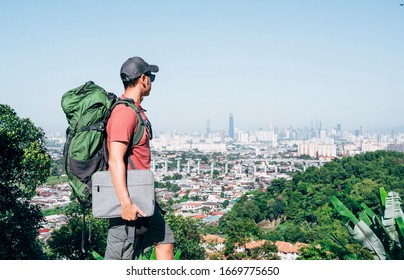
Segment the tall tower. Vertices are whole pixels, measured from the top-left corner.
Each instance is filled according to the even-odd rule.
[[[234,114],[230,113],[229,122],[229,137],[233,139],[234,139],[234,124],[233,115]]]
[[[209,136],[210,132],[210,121],[211,120],[207,119],[206,126],[206,136]]]

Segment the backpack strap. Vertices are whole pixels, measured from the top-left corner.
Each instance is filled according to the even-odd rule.
[[[130,107],[134,110],[138,117],[138,126],[136,131],[132,137],[132,140],[128,148],[128,150],[129,150],[136,146],[140,141],[143,136],[144,132],[145,123],[143,118],[138,107],[135,105],[134,100],[129,98],[124,98],[126,99],[120,99],[116,102],[111,110],[116,106],[120,104],[124,104],[129,107]]]
[[[126,99],[120,99],[116,102],[115,106],[119,104],[124,104],[129,107],[130,107],[134,110],[137,115],[138,119],[138,123],[136,131],[132,137],[131,143],[129,144],[127,152],[127,156],[128,162],[132,169],[136,169],[134,164],[129,155],[129,153],[140,141],[143,136],[145,128],[145,123],[143,118],[138,107],[135,104],[133,99],[129,98],[124,98]]]

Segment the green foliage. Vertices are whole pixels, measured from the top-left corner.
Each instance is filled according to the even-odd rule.
[[[61,177],[59,176],[66,173],[65,172],[63,168],[64,161],[63,158],[59,158],[61,159],[52,159],[51,162],[51,176],[57,177]],[[67,182],[67,178],[66,176],[66,180]]]
[[[374,181],[366,178],[359,182],[353,185],[351,191],[350,196],[353,200],[362,202],[366,204],[367,205],[371,205],[371,209],[375,211],[380,208],[379,207],[379,200],[378,189],[383,185],[381,185]]]
[[[150,255],[148,257],[146,254],[139,257],[139,259],[144,260],[157,260],[156,255],[156,250],[154,246],[153,246],[150,251]],[[178,249],[174,255],[174,260],[180,260],[181,255],[181,251],[179,250]]]
[[[176,173],[171,176],[164,176],[163,179],[164,181],[173,180],[178,180],[182,179],[182,175],[177,173]]]
[[[231,253],[229,253],[226,257],[227,260],[245,260],[249,257],[248,256],[246,252],[235,252],[231,251]]]
[[[331,201],[342,217],[342,221],[344,224],[351,220],[355,223],[353,224],[357,224],[359,221],[351,211],[338,199],[334,196],[331,199]]]
[[[256,224],[253,219],[241,219],[239,218],[233,219],[230,217],[225,217],[224,223],[226,223],[221,226],[224,226],[224,234],[229,241],[233,241],[242,244],[246,243],[257,236],[259,236],[259,228]]]
[[[93,252],[99,252],[103,255],[105,251],[108,228],[108,221],[105,219],[96,219],[92,218],[91,214],[87,213],[85,217],[85,225],[83,222],[82,215],[77,215],[77,211],[69,220],[68,224],[53,232],[52,236],[48,241],[48,253],[51,259],[89,260],[94,259],[94,255]],[[84,227],[84,253],[82,249],[82,241],[83,225]]]
[[[246,249],[247,257],[247,259],[254,260],[279,260],[279,258],[277,255],[278,250],[277,246],[273,243],[268,241],[266,241],[262,246],[250,249]]]
[[[337,246],[342,253],[344,249],[329,237],[332,232],[347,248],[355,248],[355,254],[350,253],[340,254],[336,257],[343,259],[364,259],[369,258],[369,254],[358,246],[343,224],[335,220],[340,216],[329,200],[333,196],[337,197],[355,217],[361,216],[363,218],[366,213],[371,211],[379,216],[384,210],[380,207],[379,189],[383,186],[390,191],[394,191],[400,195],[404,195],[404,153],[388,151],[377,151],[334,160],[325,164],[320,168],[310,167],[303,173],[295,173],[292,180],[278,179],[272,181],[265,192],[256,191],[248,194],[237,201],[231,210],[219,222],[221,234],[229,234],[232,228],[236,231],[234,224],[239,220],[244,221],[249,224],[248,228],[242,227],[246,231],[244,235],[253,237],[257,239],[262,238],[292,242],[297,241],[310,244],[320,244],[325,251]],[[368,206],[366,211],[360,204],[364,202]],[[260,226],[271,222],[271,227]]]
[[[201,235],[203,224],[199,221],[191,218],[185,217],[171,213],[165,215],[166,222],[170,227],[173,231],[176,240],[174,252],[180,250],[182,258],[186,260],[204,260],[204,249],[201,245],[201,241],[202,235]]]
[[[333,253],[322,248],[317,246],[311,245],[307,247],[303,247],[300,249],[300,253],[298,259],[299,260],[334,260],[338,258],[333,254]]]
[[[222,204],[223,208],[227,208],[227,207],[229,204],[230,203],[229,200],[224,200]]]
[[[29,204],[29,200],[36,194],[36,187],[44,183],[49,175],[50,167],[50,156],[46,153],[44,132],[33,124],[29,119],[23,119],[17,116],[16,112],[7,105],[0,104],[0,218],[0,259],[41,259],[45,258],[41,244],[37,239],[39,224],[42,218],[39,208]]]
[[[205,224],[201,229],[201,234],[204,235],[211,234],[216,235],[220,235],[221,233],[221,231],[219,227],[215,225]]]
[[[280,194],[283,190],[287,188],[288,184],[288,183],[285,179],[281,178],[282,179],[273,180],[271,184],[268,188],[267,191],[271,193],[272,195],[276,195]]]
[[[67,176],[50,176],[49,178],[48,176],[46,183],[44,184],[51,186],[57,185],[59,184],[68,182],[68,180]]]
[[[153,246],[150,251],[150,253],[149,257],[145,255],[142,255],[138,258],[141,260],[156,260],[156,251],[154,246]]]
[[[41,210],[42,215],[44,216],[57,215],[61,214],[65,214],[67,209],[69,209],[69,207],[55,207],[57,208],[49,209],[45,209]]]
[[[380,188],[380,199],[384,214],[381,218],[374,213],[364,202],[361,205],[365,211],[359,212],[359,219],[354,216],[345,206],[342,202],[334,196],[330,199],[334,206],[342,217],[342,222],[347,228],[353,238],[373,255],[375,259],[403,259],[404,251],[404,244],[401,237],[402,233],[402,223],[404,215],[401,206],[401,201],[398,193],[391,191],[387,193],[384,188]]]
[[[168,181],[164,183],[162,182],[155,181],[155,188],[166,188],[171,192],[176,193],[180,190],[179,186]]]
[[[174,260],[180,260],[181,258],[181,251],[179,250],[178,249],[174,255]]]
[[[38,128],[28,119],[20,119],[17,115],[9,106],[0,104],[0,150],[1,154],[0,161],[1,166],[0,173],[0,177],[1,183],[4,183],[11,187],[19,186],[23,186],[22,192],[29,198],[35,195],[35,188],[44,183],[49,174],[50,162],[50,156],[46,153],[45,144],[45,138],[43,130]]]
[[[104,257],[103,257],[95,251],[92,251],[91,253],[94,259],[97,260],[104,260]]]
[[[42,246],[41,242],[37,239],[39,227],[39,224],[42,220],[42,216],[38,207],[29,204],[27,200],[24,198],[25,193],[17,188],[14,189],[4,184],[0,184],[0,259],[5,260],[34,260],[46,258]]]

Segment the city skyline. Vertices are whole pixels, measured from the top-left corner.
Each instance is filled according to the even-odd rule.
[[[348,129],[342,124],[337,122],[328,126],[324,126],[321,120],[315,119],[306,124],[299,126],[288,125],[282,126],[271,123],[265,126],[255,126],[243,128],[238,127],[236,122],[234,120],[234,116],[230,113],[232,115],[233,133],[234,137],[230,137],[230,118],[228,117],[228,122],[225,127],[215,127],[213,130],[211,124],[216,122],[209,119],[205,119],[205,125],[194,129],[182,129],[176,128],[166,129],[162,129],[158,127],[153,129],[157,134],[155,135],[174,132],[190,134],[198,134],[207,136],[208,134],[223,133],[231,138],[234,138],[237,131],[247,132],[258,131],[273,131],[278,132],[286,130],[316,131],[316,132],[333,130],[340,131],[345,131],[353,133],[360,132],[361,134],[365,133],[387,134],[396,133],[404,133],[404,126],[388,127],[383,127],[376,129],[369,129],[361,125]],[[63,127],[62,129],[49,131],[45,130],[45,133],[49,135],[60,134],[65,134],[65,128]]]
[[[229,113],[234,114],[234,127],[241,129],[268,129],[270,125],[281,127],[310,127],[310,123],[320,119],[324,128],[331,128],[340,123],[344,130],[355,130],[363,126],[366,130],[385,129],[390,130],[404,125],[404,116],[401,112],[404,101],[403,67],[404,57],[401,47],[404,43],[404,8],[396,1],[295,1],[194,1],[156,1],[149,3],[130,1],[117,2],[99,1],[97,5],[81,1],[57,2],[45,1],[34,2],[7,2],[0,4],[1,24],[0,34],[6,41],[0,46],[2,85],[1,104],[8,104],[22,117],[26,117],[49,133],[66,131],[67,122],[60,105],[62,94],[90,79],[119,96],[123,91],[119,76],[119,67],[129,57],[137,55],[160,67],[151,94],[142,102],[156,131],[178,130],[183,131],[206,131],[206,119],[210,119],[210,131],[227,130]]]

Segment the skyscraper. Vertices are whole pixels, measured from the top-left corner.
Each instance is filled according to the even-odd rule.
[[[234,124],[233,115],[234,114],[230,113],[229,122],[229,137],[233,139],[234,139]]]
[[[210,121],[211,120],[207,119],[206,126],[206,136],[209,136],[210,132]]]

